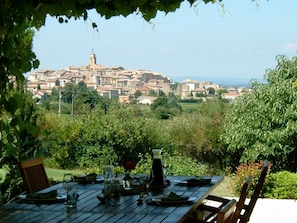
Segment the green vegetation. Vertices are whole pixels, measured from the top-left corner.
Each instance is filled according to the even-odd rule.
[[[132,160],[138,163],[135,173],[140,172],[148,172],[151,165],[151,150],[155,148],[161,148],[165,157],[170,157],[170,166],[167,173],[174,175],[190,175],[225,174],[222,170],[229,169],[234,172],[240,164],[247,165],[248,161],[267,159],[273,163],[272,172],[289,169],[293,167],[290,162],[280,161],[282,154],[290,161],[295,161],[294,154],[295,126],[294,119],[296,74],[295,66],[296,58],[291,60],[281,57],[275,70],[268,70],[268,83],[264,84],[254,83],[252,92],[243,96],[231,104],[215,98],[202,103],[184,104],[189,107],[184,110],[179,109],[184,105],[178,102],[174,95],[159,94],[157,103],[152,106],[150,111],[142,106],[120,104],[114,101],[98,100],[89,100],[90,96],[81,82],[75,92],[85,92],[77,102],[86,109],[72,115],[62,115],[49,111],[44,108],[37,108],[30,94],[20,94],[18,88],[11,88],[11,95],[17,94],[21,95],[26,103],[21,103],[22,108],[16,111],[24,124],[13,129],[11,135],[19,137],[18,144],[13,147],[6,146],[1,160],[10,174],[6,175],[5,180],[1,179],[3,200],[7,200],[22,190],[20,177],[10,177],[19,175],[16,166],[18,160],[36,156],[44,157],[48,167],[63,169],[80,169],[84,172],[102,172],[102,165],[106,160],[118,167],[118,171],[123,171],[120,164],[125,160]],[[233,183],[239,188],[243,180],[239,178]],[[4,116],[8,122],[13,120],[8,113]],[[29,131],[25,126],[32,126],[37,131]],[[242,168],[247,175],[249,168],[253,169],[252,165],[248,168]],[[273,103],[268,96],[273,93],[274,99]],[[171,108],[179,111],[173,115]],[[65,97],[65,103],[71,103],[69,99]],[[9,133],[3,137],[10,137]]]
[[[84,174],[84,172],[80,170],[66,170],[50,168],[46,168],[46,172],[48,177],[50,181],[55,183],[56,182],[62,182],[64,174],[66,173],[70,173],[74,175],[75,176],[79,176],[83,174]]]
[[[107,19],[116,16],[127,16],[134,13],[139,14],[147,21],[155,17],[158,11],[173,12],[180,7],[181,0],[137,1],[128,1],[123,4],[121,0],[100,1],[78,0],[69,1],[41,0],[22,0],[18,1],[4,0],[0,2],[1,19],[0,24],[0,136],[1,202],[6,202],[22,190],[21,180],[16,165],[18,161],[37,155],[45,157],[49,166],[63,168],[93,170],[100,167],[100,163],[106,160],[118,165],[125,159],[132,159],[143,164],[148,160],[151,148],[162,148],[165,154],[169,154],[172,159],[171,174],[191,173],[199,167],[201,171],[196,173],[214,172],[229,167],[233,170],[242,162],[267,158],[273,163],[273,171],[286,170],[297,171],[296,157],[297,151],[297,102],[296,86],[297,80],[297,58],[288,59],[279,55],[277,68],[266,71],[267,84],[252,82],[253,92],[245,95],[234,103],[231,107],[220,100],[208,101],[187,112],[183,112],[174,95],[160,97],[152,107],[152,111],[145,111],[133,106],[125,106],[109,101],[105,101],[93,92],[87,92],[83,83],[78,86],[69,86],[69,90],[64,98],[66,103],[72,100],[73,93],[80,94],[78,102],[85,107],[79,110],[81,116],[62,116],[46,111],[58,103],[46,103],[45,110],[37,110],[30,94],[23,91],[24,73],[38,67],[39,62],[32,50],[33,29],[43,27],[47,15],[56,16],[61,23],[73,18],[88,20],[88,10],[96,9],[99,14]],[[218,3],[223,5],[221,0],[203,0],[204,3]],[[193,6],[201,1],[187,0]],[[270,189],[269,194],[281,194]],[[201,103],[202,101],[189,100],[188,102]],[[272,187],[279,187],[277,183],[271,183]],[[276,176],[275,182],[282,177]],[[222,92],[217,92],[219,99]],[[287,181],[294,182],[290,177]],[[98,26],[92,23],[93,28]]]
[[[33,135],[36,130],[34,125],[27,125],[22,122],[22,117],[18,114],[24,101],[20,94],[10,94],[12,86],[11,81],[18,85],[20,92],[23,92],[24,73],[38,67],[39,62],[32,50],[32,41],[35,29],[40,29],[45,23],[47,16],[53,16],[57,18],[60,23],[66,23],[71,19],[79,19],[88,20],[88,10],[95,9],[98,14],[106,19],[116,16],[127,16],[131,14],[136,14],[148,21],[155,17],[159,11],[167,13],[173,12],[180,7],[182,1],[178,0],[169,1],[165,0],[153,1],[128,1],[124,3],[119,0],[102,1],[76,0],[69,1],[65,0],[22,0],[18,1],[2,0],[0,3],[1,18],[0,23],[0,110],[0,126],[1,136],[0,145],[2,156],[9,157],[16,155],[15,150],[20,150],[21,148],[19,141],[21,141],[21,137],[26,138],[26,136],[15,134],[10,134],[17,128],[22,128],[28,132],[28,136]],[[205,4],[210,3],[217,3],[223,5],[221,0],[202,0]],[[194,6],[198,7],[199,1],[191,0],[187,0],[190,7]],[[7,165],[7,161],[0,159],[0,166]],[[96,29],[98,25],[92,21],[92,27]],[[10,118],[12,117],[12,123]]]
[[[227,175],[224,178],[223,182],[216,188],[215,189],[212,193],[214,195],[224,197],[235,197],[237,196],[234,191],[234,182],[232,177]]]
[[[57,111],[61,114],[80,114],[87,113],[97,105],[99,104],[104,107],[107,102],[103,97],[98,95],[97,91],[88,89],[86,84],[82,81],[77,84],[71,83],[66,83],[65,87],[60,88],[59,90],[53,89],[51,96],[46,97],[46,98],[39,101],[44,109],[48,111]],[[62,107],[59,107],[59,103],[60,105]]]
[[[177,97],[172,93],[170,93],[167,97],[163,91],[159,91],[158,95],[156,99],[151,106],[152,111],[155,111],[156,117],[159,119],[168,119],[173,116],[175,116],[181,112],[182,110],[181,106],[178,103]]]
[[[252,82],[252,92],[245,94],[232,104],[231,110],[227,113],[224,127],[225,131],[222,137],[226,144],[228,150],[240,156],[240,161],[245,162],[252,160],[258,160],[266,158],[272,162],[274,171],[286,170],[296,172],[297,168],[296,156],[297,152],[297,89],[295,85],[297,81],[297,56],[290,60],[283,56],[277,56],[277,68],[267,70],[266,75],[267,83],[262,83]]]
[[[39,140],[42,145],[38,154],[48,158],[48,164],[53,167],[66,168],[74,168],[78,167],[87,169],[99,165],[106,159],[115,164],[119,164],[124,159],[128,159],[139,160],[139,155],[150,153],[151,149],[156,148],[162,148],[164,152],[173,156],[178,154],[185,158],[194,158],[195,162],[202,162],[201,155],[207,153],[208,150],[215,150],[211,144],[207,137],[214,141],[218,141],[220,137],[218,133],[223,116],[215,115],[215,113],[224,114],[221,110],[222,106],[214,107],[215,104],[220,102],[211,101],[200,106],[200,112],[191,112],[191,114],[186,113],[167,120],[158,119],[154,118],[153,112],[142,110],[137,106],[131,105],[122,105],[115,103],[110,103],[107,114],[100,104],[87,114],[72,117],[60,117],[56,114],[47,112],[43,115],[38,124],[39,134]],[[212,125],[212,117],[203,117],[210,114],[214,115],[216,119],[216,130],[208,127]],[[207,130],[207,133],[200,136],[204,144],[201,143],[195,136],[198,131],[202,133]],[[212,166],[217,163],[215,168],[220,167],[214,155]],[[212,108],[213,112],[206,112],[208,106]]]
[[[297,188],[296,184],[297,180],[297,174],[295,173],[290,172],[286,171],[281,171],[279,172],[270,174],[266,182],[263,193],[263,196],[267,198],[284,199],[297,199]]]

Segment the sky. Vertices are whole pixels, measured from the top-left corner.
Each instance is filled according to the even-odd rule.
[[[138,70],[142,69],[166,75],[176,82],[181,82],[186,79],[201,81],[209,81],[222,84],[230,83],[247,84],[251,79],[263,82],[266,69],[274,69],[277,63],[275,59],[277,55],[286,55],[289,59],[297,54],[297,32],[296,28],[297,16],[297,0],[257,0],[258,5],[250,0],[224,0],[224,9],[218,4],[205,4],[201,2],[195,7],[191,7],[187,2],[182,3],[181,7],[174,12],[168,14],[160,13],[149,23],[137,15],[115,17],[107,20],[93,11],[89,13],[88,21],[78,20],[71,20],[66,24],[61,24],[54,18],[48,16],[45,26],[36,32],[33,42],[33,49],[40,61],[39,69],[52,69],[57,70],[66,68],[70,66],[81,66],[88,65],[90,53],[96,53],[97,63],[104,66],[120,66],[126,69]],[[92,21],[98,25],[98,32],[92,28]]]

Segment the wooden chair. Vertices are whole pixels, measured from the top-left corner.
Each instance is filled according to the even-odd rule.
[[[248,204],[244,205],[243,207],[243,211],[240,215],[239,218],[239,223],[245,223],[249,222],[250,217],[254,208],[261,191],[263,187],[264,182],[268,172],[268,168],[269,164],[268,160],[265,160],[264,163],[261,173],[259,178],[255,189]]]
[[[211,219],[231,200],[226,198],[210,195],[206,198],[206,201],[210,201],[214,204],[212,206],[207,204],[201,204],[196,210],[207,211],[208,214],[205,218],[205,220]],[[233,223],[237,222],[237,221],[244,206],[245,201],[247,197],[250,187],[252,183],[252,176],[248,176],[244,182],[241,190],[238,202],[236,202],[236,207],[231,220],[229,221]],[[217,204],[216,206],[214,205]]]
[[[234,213],[233,212],[236,206],[236,202],[237,203],[235,199],[232,199],[224,206],[222,208],[218,213],[216,221],[218,223],[231,223],[232,218]]]
[[[231,223],[232,218],[233,216],[233,212],[236,206],[236,202],[237,203],[235,199],[231,199],[233,200],[230,200],[219,209],[217,211],[215,215],[211,215],[213,216],[210,218],[205,218],[201,219],[191,218],[191,217],[184,221],[184,223]]]
[[[243,185],[239,199],[237,203],[235,211],[231,222],[234,223],[247,223],[249,220],[253,210],[261,191],[263,187],[264,182],[267,175],[268,169],[268,162],[269,161],[265,160],[257,184],[249,202],[246,202],[248,193],[248,191],[252,182],[251,181],[251,176],[247,177],[244,184]],[[221,203],[221,206],[217,207],[216,208],[221,208],[223,204],[224,205],[230,200],[228,199],[211,195],[210,195],[205,199],[208,200],[213,201]],[[208,208],[210,212],[217,210],[214,208],[212,211],[211,208],[204,205],[200,205],[197,209],[204,209]]]
[[[23,181],[25,189],[28,193],[36,192],[40,190],[44,189],[50,186],[44,167],[42,158],[35,158],[33,159],[27,160],[19,162],[18,166],[19,166],[20,171]]]

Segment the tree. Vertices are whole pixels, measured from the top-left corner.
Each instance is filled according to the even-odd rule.
[[[1,110],[1,114],[0,119],[1,123],[0,146],[0,172],[2,168],[6,169],[8,173],[4,179],[1,179],[0,199],[0,203],[9,201],[12,197],[21,192],[20,186],[21,180],[18,173],[17,162],[28,157],[31,157],[41,149],[40,144],[37,138],[37,121],[39,116],[36,110],[36,103],[32,98],[32,94],[23,92],[20,85],[19,89],[9,84],[6,90],[6,95],[4,99],[6,102],[6,111]]]
[[[255,81],[252,84],[252,92],[244,94],[233,103],[231,111],[227,114],[226,119],[225,130],[223,138],[227,145],[229,150],[240,154],[241,161],[245,162],[249,160],[269,159],[274,164],[274,170],[278,170],[283,169],[293,171],[297,170],[297,106],[297,88],[293,86],[297,79],[297,56],[290,60],[283,56],[277,56],[277,64],[276,68],[267,70],[265,76],[267,83],[259,83]]]
[[[198,92],[194,95],[197,97],[206,97],[205,93],[199,92]]]
[[[179,106],[177,98],[173,93],[169,93],[167,104],[167,108],[175,108],[181,111],[182,111],[182,109],[180,105]]]
[[[63,102],[71,104],[72,103],[73,93],[74,95],[77,91],[78,87],[76,84],[69,82],[70,83],[66,83],[64,87],[60,89],[61,91],[61,97],[62,95],[61,99]]]
[[[181,112],[182,110],[181,106],[178,103],[178,101],[176,97],[173,93],[170,93],[168,97],[167,97],[162,90],[161,92],[160,90],[159,95],[156,99],[151,105],[151,110],[155,112],[160,119],[169,119],[171,115],[175,115]]]
[[[142,95],[141,91],[137,90],[134,94],[134,97],[137,98],[141,96]]]
[[[25,29],[21,29],[19,33],[16,33],[14,29],[8,34],[4,36],[0,36],[0,116],[0,153],[1,151],[0,167],[7,164],[7,160],[3,158],[16,159],[19,157],[14,157],[15,154],[20,154],[18,151],[22,150],[22,139],[29,137],[36,132],[36,127],[34,122],[30,123],[31,117],[29,111],[26,115],[26,119],[24,119],[24,113],[22,111],[26,103],[30,106],[28,99],[24,92],[24,80],[23,73],[38,65],[35,54],[32,51],[32,43],[33,31],[27,28]],[[27,26],[30,25],[26,23]]]
[[[155,91],[154,90],[150,90],[148,94],[148,96],[156,97],[157,95]]]
[[[228,93],[228,90],[224,88],[223,89],[219,89],[217,92],[218,98],[221,99],[222,99],[222,94],[224,93]]]
[[[64,107],[61,109],[64,114],[69,113],[70,115],[70,110],[77,113],[82,113],[87,112],[94,107],[99,104],[103,104],[103,97],[99,95],[97,91],[93,89],[88,89],[86,83],[82,81],[77,84],[77,85],[71,82],[67,83],[64,87],[60,88],[59,90],[53,89],[51,96],[43,102],[44,106],[48,110],[57,110],[57,104],[59,100],[59,95],[61,91],[61,101],[65,103],[65,104],[60,105]],[[49,103],[52,102],[52,105]]]
[[[215,89],[212,87],[210,87],[206,90],[208,90],[208,94],[211,95],[215,95]]]

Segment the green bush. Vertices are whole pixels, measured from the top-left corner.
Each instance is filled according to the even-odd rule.
[[[213,171],[209,169],[208,165],[200,163],[195,162],[193,159],[185,157],[179,154],[175,154],[167,158],[164,157],[168,154],[164,154],[162,161],[165,162],[165,158],[168,165],[166,171],[165,171],[167,175],[184,176],[192,176],[211,175]],[[152,165],[152,155],[148,153],[144,154],[139,154],[139,161],[136,165],[135,169],[130,172],[133,174],[150,174],[151,169]],[[102,173],[102,166],[96,164],[92,167],[84,168],[84,171],[90,173],[94,172],[97,173]],[[119,164],[115,163],[114,171],[117,173],[124,174],[124,168]]]
[[[264,197],[268,198],[281,199],[297,199],[297,174],[287,171],[281,171],[279,172],[270,174],[264,186],[263,191]]]
[[[195,176],[208,175],[210,170],[209,171],[208,165],[196,162],[194,159],[188,157],[180,156],[182,155],[177,155],[172,157],[172,160],[168,170],[169,174],[169,175],[184,176]]]

